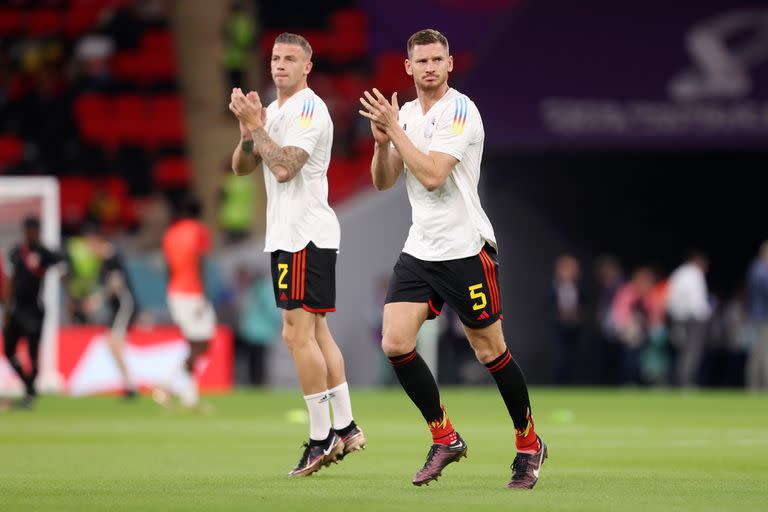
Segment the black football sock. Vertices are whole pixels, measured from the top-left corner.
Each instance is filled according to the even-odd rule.
[[[356,425],[353,419],[349,425],[341,429],[335,429],[336,434],[340,437],[343,437],[350,433],[356,426]]]
[[[530,408],[530,402],[525,378],[508,349],[497,358],[485,365],[493,377],[507,408],[516,430],[523,431],[527,428]]]
[[[406,393],[422,414],[428,424],[442,419],[443,415],[438,388],[434,378],[428,366],[415,350],[406,354],[389,357],[390,362],[393,367],[398,379]]]

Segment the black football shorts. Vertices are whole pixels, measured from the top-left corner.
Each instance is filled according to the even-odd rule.
[[[477,255],[453,260],[441,261],[424,261],[402,252],[394,268],[387,294],[386,303],[401,302],[429,303],[430,318],[437,316],[445,302],[458,314],[463,324],[471,328],[480,328],[488,326],[503,318],[501,308],[498,280],[498,263],[496,251],[488,243]]]
[[[313,313],[325,313],[335,311],[335,271],[337,255],[337,249],[321,249],[311,242],[303,249],[295,253],[279,250],[271,253],[271,270],[276,303],[278,307],[287,310],[301,308]]]

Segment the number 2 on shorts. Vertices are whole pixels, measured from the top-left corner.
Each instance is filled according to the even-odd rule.
[[[480,299],[480,303],[473,303],[473,310],[477,311],[485,308],[487,304],[487,301],[485,293],[478,290],[482,289],[483,285],[482,282],[474,285],[469,286],[470,297],[474,300],[476,299]]]
[[[284,283],[284,279],[287,274],[288,270],[288,264],[284,263],[278,263],[278,269],[280,273],[278,280],[278,289],[287,289],[288,287],[287,283]]]

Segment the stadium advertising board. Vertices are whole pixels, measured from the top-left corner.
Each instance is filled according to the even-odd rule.
[[[62,379],[62,392],[76,396],[117,392],[121,390],[122,382],[104,337],[104,327],[62,327],[58,334],[58,370]],[[125,352],[126,361],[132,376],[140,388],[150,388],[163,383],[173,369],[179,366],[188,353],[188,346],[175,327],[159,326],[151,329],[132,328],[128,334],[128,341]],[[231,389],[233,384],[233,338],[228,328],[219,325],[206,356],[195,370],[201,392],[225,392]],[[0,355],[0,390],[21,390],[20,384],[5,358]],[[28,358],[22,357],[22,363],[28,362]]]

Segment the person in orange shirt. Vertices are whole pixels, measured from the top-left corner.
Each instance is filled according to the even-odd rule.
[[[165,233],[163,241],[163,251],[168,266],[169,278],[167,293],[169,309],[173,320],[190,346],[189,355],[180,368],[174,368],[165,386],[155,389],[153,395],[156,401],[162,405],[168,405],[172,388],[184,407],[191,408],[199,406],[199,394],[194,375],[194,369],[197,361],[207,350],[216,327],[216,317],[212,306],[205,297],[203,285],[202,270],[203,260],[211,245],[211,236],[206,226],[199,221],[201,207],[197,201],[189,199],[181,206],[175,220]],[[181,376],[181,384],[173,386]]]

